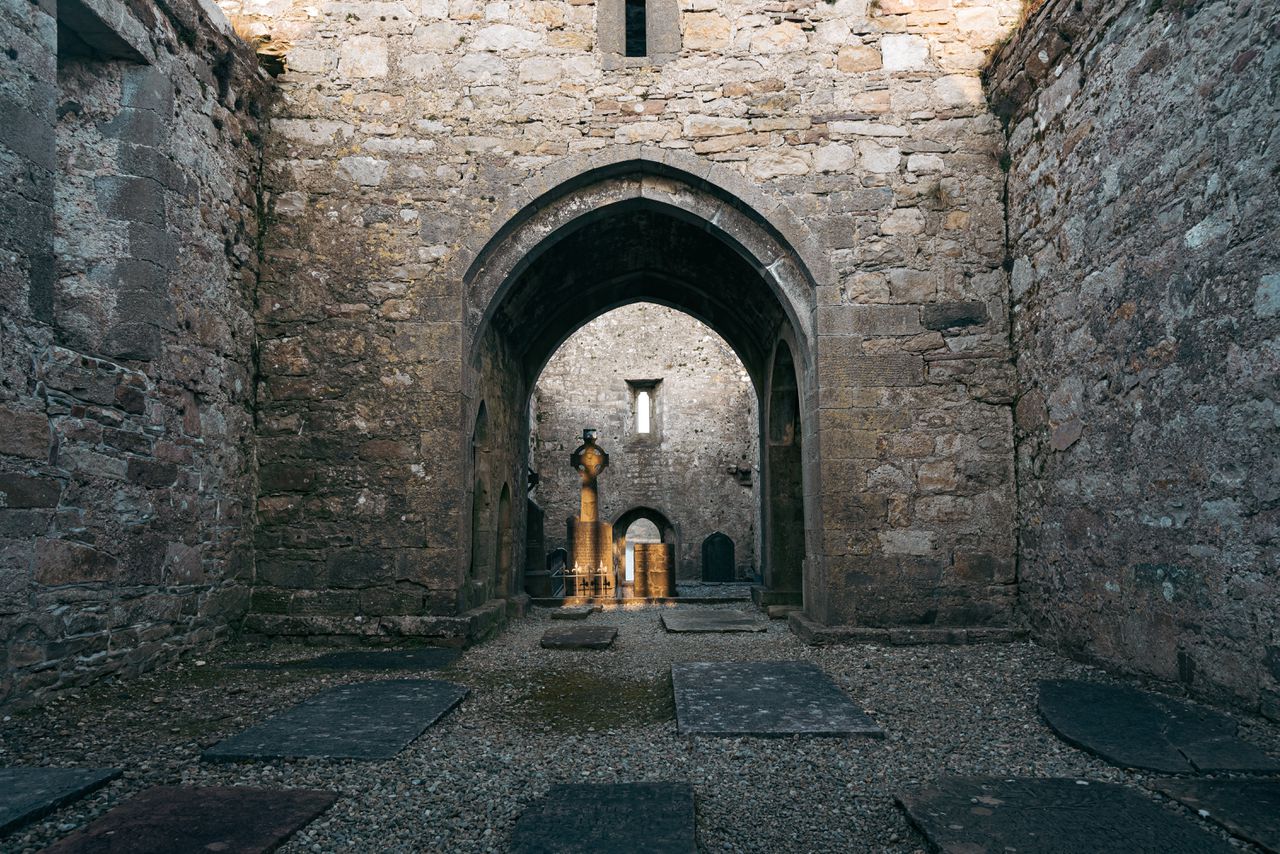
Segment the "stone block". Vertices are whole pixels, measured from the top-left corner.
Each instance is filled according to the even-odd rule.
[[[386,37],[374,35],[358,35],[346,39],[339,47],[338,71],[341,76],[353,78],[377,78],[386,77],[388,73],[388,45]]]
[[[154,181],[148,178],[125,176],[103,176],[95,179],[94,183],[99,205],[106,216],[113,219],[144,222],[162,228],[166,221],[164,190]]]
[[[0,507],[15,509],[57,507],[62,491],[62,482],[51,478],[35,477],[14,473],[0,472]]]
[[[149,488],[161,488],[173,486],[178,476],[178,467],[172,463],[150,459],[132,458],[128,460],[127,477],[129,481]]]
[[[316,471],[313,465],[302,463],[287,463],[279,462],[262,465],[259,470],[259,488],[262,493],[267,494],[286,492],[311,492],[316,486]]]
[[[883,66],[880,51],[873,47],[859,44],[843,46],[837,54],[836,64],[839,71],[846,73],[862,73],[877,70]]]
[[[110,581],[115,577],[118,567],[117,558],[84,544],[68,540],[42,538],[36,543],[36,583],[51,586]]]
[[[883,58],[883,67],[885,71],[914,71],[927,69],[930,65],[928,40],[916,35],[890,33],[881,37],[881,51]]]
[[[928,305],[923,307],[923,327],[932,330],[941,330],[955,328],[962,328],[983,325],[990,319],[985,304],[979,301],[955,301]]]
[[[50,452],[50,429],[49,420],[45,413],[6,407],[0,407],[0,453],[30,459],[47,460]]]
[[[879,386],[891,387],[924,385],[923,361],[918,354],[889,354],[869,355],[859,352],[861,339],[826,336],[819,341],[818,371],[823,385],[860,387]]]
[[[682,15],[682,22],[684,30],[683,47],[689,50],[717,51],[722,49],[728,45],[731,32],[731,25],[727,18],[716,12],[688,12]]]

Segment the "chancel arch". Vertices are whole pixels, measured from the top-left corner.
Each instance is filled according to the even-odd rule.
[[[477,255],[466,275],[468,306],[464,328],[464,385],[475,399],[484,394],[492,409],[494,393],[503,395],[503,410],[521,413],[507,420],[513,429],[527,429],[532,388],[547,361],[576,330],[614,308],[646,302],[675,309],[703,323],[723,339],[743,366],[760,412],[774,348],[783,338],[796,344],[796,378],[812,387],[814,380],[811,334],[815,282],[803,260],[768,220],[731,193],[703,179],[657,162],[617,163],[567,181],[512,218]],[[749,490],[759,487],[751,461],[726,460],[722,469]],[[681,569],[691,580],[700,577],[700,557],[694,549]],[[757,506],[748,530],[757,532],[765,513]],[[524,436],[500,442],[504,447],[529,448]],[[528,465],[527,460],[495,462],[497,468]],[[609,489],[606,473],[601,489]],[[811,392],[802,399],[817,401]]]

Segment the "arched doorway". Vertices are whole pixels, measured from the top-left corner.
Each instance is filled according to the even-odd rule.
[[[733,540],[722,532],[715,532],[704,539],[701,548],[702,572],[702,580],[706,582],[731,582],[736,580],[736,570]]]
[[[638,542],[658,542],[672,545],[675,552],[679,552],[679,539],[676,527],[663,513],[650,507],[633,507],[621,514],[613,524],[613,542],[615,562],[625,583],[630,583],[634,577],[634,545]]]
[[[463,383],[472,400],[503,396],[504,426],[513,433],[501,446],[524,449],[525,459],[495,462],[494,469],[521,468],[528,463],[528,433],[529,420],[531,388],[548,359],[577,328],[613,308],[643,301],[677,309],[706,324],[727,342],[749,376],[761,412],[774,351],[780,340],[795,343],[794,375],[805,389],[815,383],[812,341],[814,281],[777,228],[740,199],[703,179],[648,160],[610,165],[568,181],[531,203],[502,228],[477,256],[466,274],[468,301],[464,334],[467,355]],[[737,476],[750,483],[751,470],[737,469]],[[816,393],[800,394],[800,401],[816,401]],[[763,506],[757,519],[765,523]]]

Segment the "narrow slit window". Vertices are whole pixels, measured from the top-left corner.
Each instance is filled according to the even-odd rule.
[[[629,57],[643,57],[647,55],[646,25],[646,0],[625,0],[625,54]]]
[[[649,391],[641,390],[636,394],[636,425],[638,434],[649,434],[651,430],[650,423],[651,398]]]

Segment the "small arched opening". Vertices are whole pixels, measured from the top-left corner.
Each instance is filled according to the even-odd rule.
[[[723,532],[714,532],[703,540],[701,548],[702,581],[707,582],[731,582],[737,580],[734,541]]]

